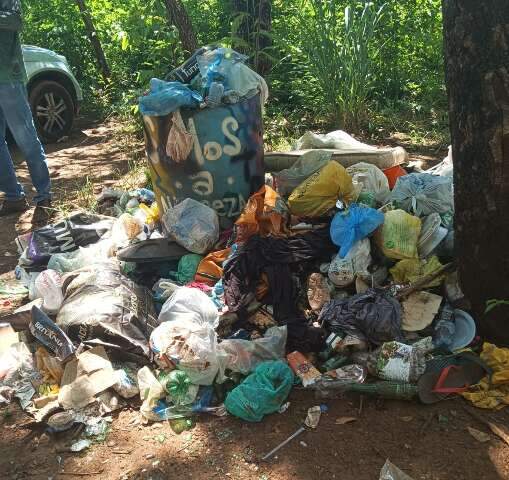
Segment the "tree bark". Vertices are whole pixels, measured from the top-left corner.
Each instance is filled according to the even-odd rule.
[[[470,302],[481,334],[494,343],[509,345],[509,307],[498,307],[485,315],[486,301],[490,299],[509,299],[509,57],[509,2],[505,0],[442,0],[443,11],[446,79],[449,102],[449,116],[454,167],[455,213],[455,237],[461,286]]]
[[[79,9],[84,23],[87,35],[93,47],[96,59],[97,62],[104,80],[108,82],[111,76],[111,71],[107,61],[99,38],[90,12],[87,8],[85,0],[76,0]]]
[[[198,44],[191,20],[181,0],[164,0],[165,5],[169,21],[172,25],[175,25],[179,33],[179,36],[184,50],[191,54],[198,48]]]
[[[236,24],[235,18],[239,19],[237,28],[232,32],[233,36],[238,38],[242,41],[234,44],[234,48],[240,52],[250,56],[252,59],[252,64],[255,70],[262,76],[268,73],[271,67],[271,62],[266,50],[272,46],[272,41],[269,35],[271,30],[271,16],[272,4],[271,0],[233,0],[233,20]]]

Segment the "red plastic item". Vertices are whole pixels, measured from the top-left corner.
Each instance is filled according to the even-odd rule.
[[[407,174],[406,170],[401,167],[400,165],[397,165],[383,170],[383,172],[386,176],[388,180],[390,190],[392,190],[394,187],[398,178]]]

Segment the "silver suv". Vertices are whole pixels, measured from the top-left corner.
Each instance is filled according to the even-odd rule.
[[[79,105],[83,98],[81,89],[68,64],[66,58],[50,50],[34,46],[23,45],[23,55],[28,78],[27,87],[30,105],[32,109],[34,120],[40,139],[45,143],[51,143],[69,134],[72,127],[73,121],[79,110]]]

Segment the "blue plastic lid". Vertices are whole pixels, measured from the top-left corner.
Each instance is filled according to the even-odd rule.
[[[472,342],[475,337],[476,333],[476,327],[474,319],[466,312],[459,309],[455,309],[454,313],[455,323],[455,332],[451,348],[452,351],[457,350],[463,348],[467,346]]]

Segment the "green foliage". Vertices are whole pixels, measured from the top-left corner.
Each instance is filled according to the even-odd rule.
[[[254,39],[269,34],[273,45],[258,52],[256,43],[245,47],[254,65],[258,55],[270,57],[272,68],[267,75],[271,96],[266,113],[266,137],[269,145],[284,146],[308,129],[328,130],[343,125],[372,134],[397,130],[406,132],[414,138],[447,140],[446,98],[444,89],[440,0],[373,0],[367,9],[363,0],[272,0],[272,27],[270,32],[255,25]],[[84,90],[84,112],[93,111],[102,116],[119,115],[137,121],[137,96],[147,88],[150,77],[161,77],[185,60],[176,28],[168,23],[164,2],[160,0],[86,0],[112,72],[111,83],[105,84],[98,72],[93,50],[87,37],[81,16],[74,0],[22,0],[25,14],[24,42],[51,49],[66,56]],[[222,43],[229,46],[239,40],[238,30],[242,19],[233,15],[232,0],[183,0],[200,44]],[[376,15],[384,4],[383,15]]]
[[[334,0],[304,0],[300,17],[303,29],[302,46],[307,56],[310,67],[322,90],[327,108],[342,128],[358,131],[360,124],[367,120],[368,102],[373,85],[373,76],[372,61],[378,57],[379,49],[372,44],[375,34],[384,7],[376,8],[373,3],[367,2],[357,8],[349,5],[341,12],[338,8],[338,3]]]
[[[491,299],[486,301],[486,305],[485,314],[489,313],[489,312],[498,307],[503,306],[509,306],[509,300],[503,300]]]

